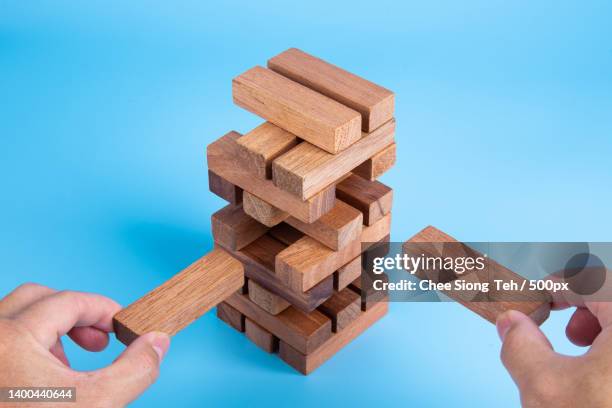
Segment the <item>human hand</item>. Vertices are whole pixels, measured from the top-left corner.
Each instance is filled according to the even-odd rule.
[[[591,347],[584,355],[573,357],[559,354],[554,351],[550,342],[536,324],[527,316],[517,311],[509,311],[500,316],[497,321],[498,332],[503,342],[501,359],[519,389],[523,406],[528,407],[612,407],[612,303],[602,302],[586,302],[576,309],[566,328],[566,335],[575,345]],[[570,307],[568,303],[553,305],[556,309]]]
[[[71,369],[60,339],[66,334],[75,342],[88,351],[102,351],[109,342],[108,332],[112,332],[112,316],[122,308],[109,298],[95,294],[67,291],[58,292],[38,284],[23,284],[0,301],[0,387],[76,387],[76,402],[66,405],[72,407],[113,407],[124,406],[135,399],[157,379],[160,363],[169,346],[169,337],[163,333],[149,333],[138,338],[109,366],[95,371],[81,372]]]

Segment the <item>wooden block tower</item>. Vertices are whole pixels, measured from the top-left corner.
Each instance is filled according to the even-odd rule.
[[[394,108],[394,94],[386,89],[297,49],[290,49],[268,60],[268,68],[257,66],[233,79],[233,98],[236,104],[262,117],[266,121],[244,135],[231,131],[208,146],[207,151],[210,190],[230,203],[211,217],[215,246],[223,249],[243,264],[246,281],[242,289],[217,306],[218,317],[247,336],[253,342],[268,353],[277,352],[281,359],[304,374],[310,373],[379,319],[387,312],[387,302],[370,302],[360,293],[361,255],[368,243],[387,242],[389,238],[393,190],[375,179],[393,166],[396,158]]]

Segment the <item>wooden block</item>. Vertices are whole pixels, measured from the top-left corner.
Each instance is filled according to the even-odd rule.
[[[244,212],[256,220],[268,227],[272,227],[280,223],[289,217],[289,214],[277,208],[258,197],[244,190],[243,197],[243,204]]]
[[[364,312],[344,329],[332,336],[319,347],[310,353],[306,354],[301,352],[290,344],[281,340],[279,346],[279,357],[302,374],[308,375],[342,349],[386,314],[388,310],[388,303],[377,303],[367,311]]]
[[[337,270],[334,274],[334,290],[340,291],[348,286],[352,282],[360,277],[361,271],[361,255],[360,255],[342,267]]]
[[[346,288],[337,292],[320,306],[317,309],[330,318],[332,322],[332,331],[335,332],[341,331],[360,315],[361,309],[361,295],[348,288]]]
[[[377,181],[370,181],[356,175],[352,175],[345,179],[336,186],[336,197],[363,212],[365,225],[372,225],[391,211],[393,198],[393,193],[391,189],[385,185]]]
[[[242,287],[244,280],[244,272],[241,264],[224,250],[220,249],[215,249],[207,254],[151,292],[117,313],[113,318],[114,330],[118,339],[127,345],[140,335],[153,331],[158,331],[173,335]]]
[[[388,300],[388,293],[385,291],[377,291],[372,286],[372,280],[362,275],[362,276],[349,284],[348,288],[349,288],[359,294],[361,298],[361,310],[365,311],[369,310],[377,304],[387,302]],[[384,282],[388,282],[388,275],[382,274],[376,277]],[[364,289],[364,280],[366,282],[366,286]]]
[[[269,313],[276,316],[278,314],[290,306],[289,302],[264,288],[251,279],[249,280],[248,293],[250,300]]]
[[[234,205],[238,205],[242,203],[243,190],[235,185],[228,182],[215,173],[210,170],[208,171],[209,183],[209,190],[218,196],[225,200]]]
[[[271,179],[272,175],[271,166],[272,160],[286,152],[298,144],[298,138],[294,135],[275,125],[269,122],[265,122],[238,139],[239,152],[245,164],[245,167],[251,171],[253,175],[265,179]]]
[[[329,185],[337,182],[349,172],[375,155],[394,141],[395,131],[395,120],[393,119],[371,133],[364,133],[361,139],[343,151],[337,154],[331,154],[308,142],[303,142],[279,157],[273,161],[272,166],[273,179],[276,186],[295,195],[304,200],[311,197]]]
[[[277,338],[273,334],[266,330],[250,319],[247,318],[245,325],[245,335],[255,344],[260,348],[265,351],[269,353],[273,353],[277,351],[279,342]]]
[[[238,105],[307,141],[331,153],[338,153],[361,138],[361,117],[359,113],[341,104],[268,69],[256,66],[232,80],[232,90],[234,102]]]
[[[362,213],[358,210],[339,200],[338,199],[333,209],[314,222],[309,224],[302,222],[294,217],[290,217],[285,220],[287,224],[306,234],[335,251],[342,249],[361,236],[362,231],[363,217]]]
[[[272,58],[268,62],[269,68],[296,82],[308,87],[357,111],[362,115],[362,127],[366,132],[375,129],[393,116],[394,106],[394,94],[390,91],[369,81],[295,48],[291,48]]]
[[[275,273],[287,286],[296,291],[306,291],[324,279],[329,277],[338,269],[359,255],[361,251],[361,240],[357,239],[338,251],[334,251],[309,236],[305,236],[276,255],[275,261]]]
[[[207,158],[209,169],[228,182],[263,199],[270,204],[290,214],[301,221],[308,223],[313,222],[332,209],[335,204],[335,189],[332,185],[306,201],[301,200],[295,196],[275,186],[272,181],[254,177],[244,166],[237,153],[237,140],[240,135],[235,132],[231,132],[207,146]]]
[[[306,354],[310,353],[331,337],[331,320],[317,310],[310,313],[305,313],[294,307],[289,307],[279,314],[275,316],[268,313],[250,301],[247,296],[235,293],[227,299],[227,302],[237,310],[272,334],[290,345],[302,353]]]
[[[283,222],[272,228],[268,232],[269,235],[282,242],[287,246],[292,244],[303,237],[304,233],[301,232],[295,228]]]
[[[353,173],[372,182],[393,167],[396,161],[396,144],[392,143],[374,155],[356,168],[352,170]]]
[[[241,205],[235,206],[230,204],[212,215],[211,219],[212,229],[214,240],[223,246],[235,250],[239,250],[246,246],[267,232],[268,228],[251,217],[244,212]]]
[[[274,272],[274,259],[276,248],[285,248],[285,246],[278,246],[279,244],[269,236],[264,235],[241,251],[232,251],[226,248],[236,259],[243,263],[246,277],[257,282],[261,286],[274,293],[282,297],[294,306],[307,313],[312,311],[332,295],[333,291],[333,278],[332,276],[322,281],[306,292],[292,290],[286,286]]]
[[[217,317],[235,329],[240,332],[245,332],[245,317],[239,312],[231,306],[224,302],[222,302],[217,305]]]
[[[376,243],[386,237],[390,235],[391,219],[391,213],[388,213],[370,226],[365,226],[362,231],[361,237],[362,245],[363,250],[367,249],[371,244]]]
[[[495,323],[499,315],[508,310],[518,310],[529,316],[538,324],[542,323],[549,317],[551,300],[550,295],[545,291],[537,292],[526,290],[522,292],[511,293],[511,299],[494,292],[482,301],[467,301],[462,294],[450,291],[442,291],[447,295],[458,302],[491,322]],[[424,253],[428,256],[438,256],[451,257],[468,255],[472,257],[484,256],[477,251],[464,244],[458,245],[459,241],[432,226],[428,226],[404,243],[404,252],[410,254],[417,250]],[[460,274],[450,271],[453,276],[445,275],[438,280],[455,279],[459,276],[463,279],[468,279],[477,273],[479,281],[488,281],[490,287],[494,288],[493,279],[500,279],[506,281],[512,280],[520,285],[526,279],[517,274],[490,258],[487,258],[486,268],[481,272],[473,272]],[[451,243],[451,245],[442,245],[445,243]]]

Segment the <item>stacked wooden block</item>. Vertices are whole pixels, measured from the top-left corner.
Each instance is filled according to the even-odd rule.
[[[268,68],[257,66],[233,79],[233,97],[236,104],[262,117],[266,122],[243,135],[232,131],[209,145],[207,151],[210,190],[230,203],[212,216],[213,237],[217,246],[223,248],[243,264],[246,280],[244,288],[218,305],[217,315],[266,351],[277,352],[282,359],[302,373],[311,372],[385,314],[387,310],[387,302],[370,302],[360,293],[361,255],[368,243],[389,241],[392,199],[392,189],[375,180],[395,163],[395,146],[394,95],[388,90],[296,49],[289,49],[268,61]]]

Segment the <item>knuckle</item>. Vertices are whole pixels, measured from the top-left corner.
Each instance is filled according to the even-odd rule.
[[[159,374],[159,367],[157,354],[155,352],[151,347],[145,351],[139,354],[135,358],[135,364],[138,370],[146,376],[148,384],[153,384],[156,380]]]

